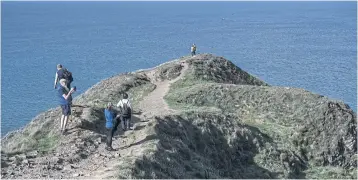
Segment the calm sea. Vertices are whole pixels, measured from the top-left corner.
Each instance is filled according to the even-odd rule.
[[[166,61],[187,55],[191,44],[196,42],[199,53],[212,53],[227,58],[246,71],[273,85],[298,87],[336,99],[343,100],[355,110],[357,103],[357,77],[356,12],[357,14],[356,2],[1,2],[1,53],[1,135],[26,125],[37,114],[57,106],[56,91],[52,88],[57,64],[61,63],[73,72],[75,80],[72,84],[77,86],[78,94],[83,92],[96,83],[103,79],[123,72],[152,67]]]

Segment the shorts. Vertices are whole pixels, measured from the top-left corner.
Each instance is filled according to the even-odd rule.
[[[61,105],[62,113],[62,114],[66,116],[71,115],[71,107],[68,103],[67,105]]]

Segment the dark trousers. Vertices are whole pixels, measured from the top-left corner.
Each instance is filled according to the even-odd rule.
[[[191,53],[192,56],[196,55],[196,53],[197,52],[193,51]]]
[[[121,122],[122,128],[124,130],[130,129],[130,119],[132,118],[128,117],[125,117],[121,116],[121,120],[122,124]]]
[[[112,147],[112,138],[114,134],[117,129],[117,127],[119,124],[120,123],[120,119],[119,118],[115,118],[113,121],[113,125],[112,128],[107,128],[107,139],[106,143],[107,147]]]

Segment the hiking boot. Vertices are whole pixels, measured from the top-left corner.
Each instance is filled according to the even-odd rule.
[[[67,129],[63,130],[61,130],[61,134],[64,135],[66,135],[67,131]]]
[[[108,146],[104,148],[108,151],[114,151],[114,150],[112,147],[108,147]]]

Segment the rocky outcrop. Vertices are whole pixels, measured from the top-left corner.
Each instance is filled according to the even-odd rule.
[[[304,124],[300,126],[294,137],[294,144],[299,151],[302,157],[306,160],[312,160],[316,165],[325,166],[329,165],[332,166],[339,166],[347,168],[352,168],[357,167],[357,137],[356,116],[354,112],[343,103],[332,102],[328,102],[324,112],[320,118],[311,118]]]
[[[195,56],[188,61],[189,64],[192,65],[191,77],[198,81],[199,80],[210,82],[222,83],[242,85],[250,85],[267,86],[268,84],[255,77],[244,71],[240,68],[235,65],[230,61],[226,60],[225,58],[221,57],[214,56],[210,54],[204,54],[199,56]]]

